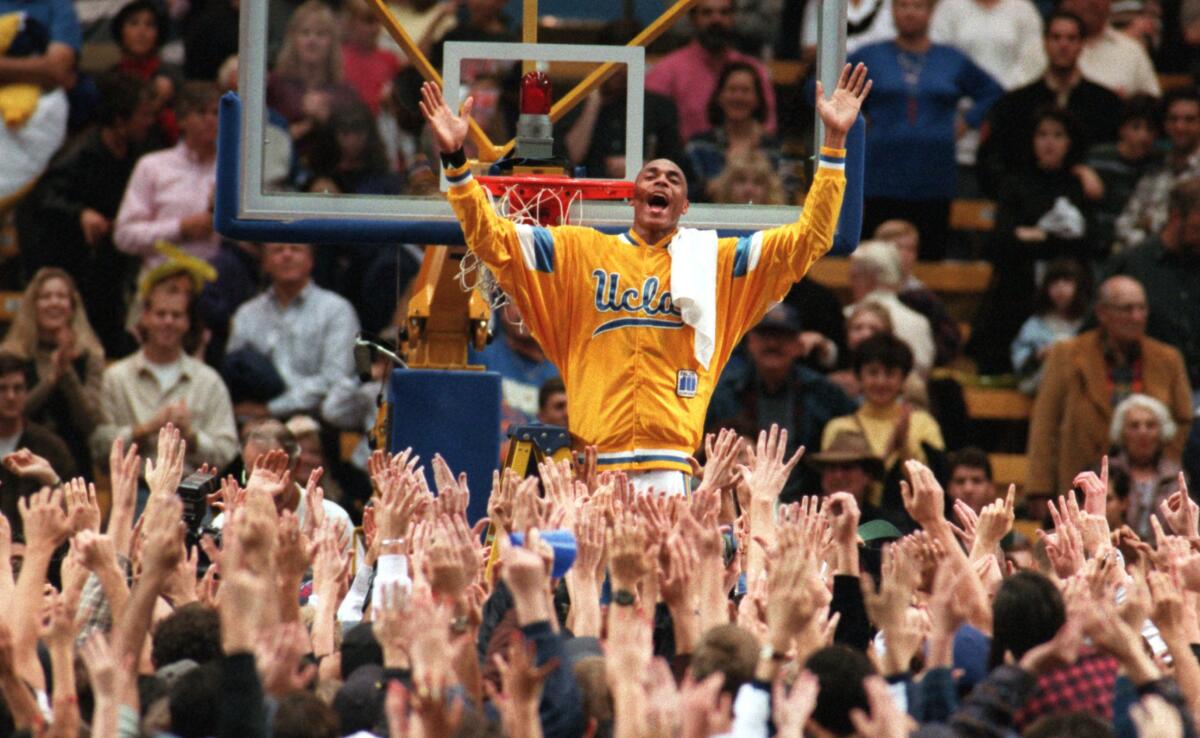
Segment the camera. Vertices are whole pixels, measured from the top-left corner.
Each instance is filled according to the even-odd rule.
[[[216,474],[194,472],[186,477],[180,482],[177,492],[183,503],[183,519],[187,527],[187,542],[189,546],[197,545],[203,532],[202,528],[208,511],[208,496],[212,494],[219,488],[220,480]]]

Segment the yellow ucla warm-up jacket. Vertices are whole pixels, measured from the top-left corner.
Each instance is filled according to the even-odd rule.
[[[700,446],[707,406],[719,376],[736,344],[832,244],[845,185],[844,150],[824,148],[799,221],[739,238],[718,240],[715,349],[707,370],[694,357],[694,329],[684,324],[670,296],[671,275],[670,236],[655,244],[644,243],[634,231],[612,236],[587,227],[517,225],[496,214],[481,184],[473,181],[468,165],[447,168],[448,199],[461,223],[468,246],[490,268],[550,360],[558,367],[567,390],[571,433],[597,448],[599,466],[609,470],[674,470],[690,473],[687,459]]]

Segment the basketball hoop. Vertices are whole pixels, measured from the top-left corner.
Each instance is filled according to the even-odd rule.
[[[613,200],[628,199],[633,196],[633,183],[625,180],[601,179],[578,179],[562,176],[523,174],[510,175],[478,176],[478,180],[492,196],[498,214],[516,223],[546,226],[565,225],[581,220],[583,203],[589,200]]]
[[[475,177],[491,196],[493,207],[500,216],[519,224],[547,227],[570,224],[582,220],[584,202],[590,200],[611,200],[632,199],[634,184],[624,180],[602,179],[577,179],[564,176],[537,174],[514,174],[510,175],[482,175]],[[473,252],[468,251],[462,259],[458,276],[460,284],[465,291],[477,290],[494,312],[509,301],[491,273]]]

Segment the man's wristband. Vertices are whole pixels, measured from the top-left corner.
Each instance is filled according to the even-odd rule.
[[[441,155],[441,161],[444,168],[457,168],[462,166],[467,163],[467,160],[464,149],[461,147],[455,151],[448,154],[443,152]]]

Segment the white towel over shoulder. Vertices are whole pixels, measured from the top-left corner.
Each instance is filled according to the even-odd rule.
[[[695,357],[704,368],[708,370],[715,348],[717,248],[718,244],[717,232],[709,230],[680,229],[668,246],[668,251],[671,256],[671,296],[673,304],[680,309],[683,321],[695,330],[694,347]]]

